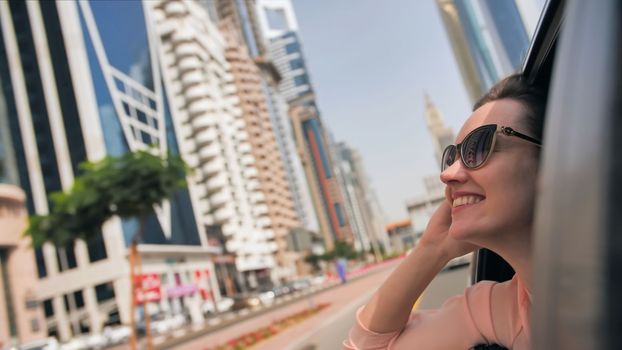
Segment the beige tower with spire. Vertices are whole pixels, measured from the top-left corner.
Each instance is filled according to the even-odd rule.
[[[445,125],[441,113],[426,93],[424,96],[425,104],[425,116],[428,128],[433,138],[433,142],[435,147],[435,154],[437,161],[440,167],[442,155],[445,148],[449,145],[454,143],[454,134],[451,128]]]

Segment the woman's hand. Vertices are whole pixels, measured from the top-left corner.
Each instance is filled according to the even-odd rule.
[[[455,240],[448,233],[452,221],[451,216],[451,204],[446,200],[443,201],[432,216],[421,239],[418,244],[424,247],[436,250],[448,261],[454,258],[474,251],[480,247],[464,241]]]

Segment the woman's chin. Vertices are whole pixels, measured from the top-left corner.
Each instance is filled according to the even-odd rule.
[[[472,229],[474,225],[461,222],[453,222],[448,231],[448,235],[453,239],[461,241],[465,240],[469,240],[473,238],[477,235],[477,230]]]

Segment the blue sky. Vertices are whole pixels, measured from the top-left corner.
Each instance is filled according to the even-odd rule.
[[[423,95],[426,91],[441,111],[447,124],[457,131],[470,112],[470,104],[434,0],[393,0],[389,1],[371,0],[346,1],[342,0],[293,0],[297,17],[305,55],[324,121],[338,140],[344,141],[361,152],[369,175],[388,220],[399,220],[407,217],[405,201],[424,192],[422,177],[438,173],[433,145],[425,123]]]
[[[393,221],[407,218],[406,202],[414,197],[425,194],[422,177],[438,174],[439,170],[434,157],[433,143],[426,126],[424,114],[424,93],[428,94],[441,112],[445,121],[456,133],[470,113],[470,104],[438,10],[434,0],[293,0],[305,56],[324,121],[338,141],[344,141],[361,152],[370,178],[379,198],[387,220]],[[536,23],[543,0],[516,0],[530,5],[534,11],[532,19]]]

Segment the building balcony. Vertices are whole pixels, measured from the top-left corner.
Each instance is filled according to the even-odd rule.
[[[273,223],[271,219],[268,217],[262,217],[258,219],[257,220],[257,225],[262,228],[271,227]]]
[[[236,139],[240,141],[245,141],[249,139],[249,135],[248,132],[244,131],[240,131],[236,133]]]
[[[260,185],[260,183],[256,180],[251,180],[246,182],[246,187],[248,191],[253,191],[259,189]]]
[[[208,112],[212,111],[212,105],[209,100],[205,99],[200,99],[193,102],[191,102],[188,106],[188,112],[192,118],[192,116],[194,116],[207,113]]]
[[[218,137],[218,135],[217,131],[213,128],[208,128],[200,131],[194,136],[194,140],[198,149],[204,146],[213,142],[217,141]]]
[[[223,223],[229,221],[233,218],[234,214],[233,210],[230,206],[226,206],[216,210],[213,214],[213,215],[215,222],[219,223]]]
[[[251,155],[245,155],[240,158],[240,162],[241,164],[246,166],[253,165],[255,162],[255,158]]]
[[[209,88],[204,84],[200,84],[192,86],[191,86],[187,88],[184,92],[184,97],[185,97],[187,101],[193,101],[204,98],[209,96]]]
[[[186,57],[190,57],[195,56],[200,52],[200,49],[195,42],[191,41],[183,41],[181,42],[173,43],[175,55],[178,61]]]
[[[203,173],[204,173],[206,177],[211,177],[216,174],[222,172],[226,171],[225,165],[223,160],[219,158],[215,158],[208,162],[202,167]]]
[[[208,146],[201,148],[198,152],[199,158],[200,156],[200,161],[206,162],[211,160],[221,155],[221,148],[217,143],[213,143]]]
[[[209,193],[213,193],[218,191],[228,185],[228,181],[227,177],[224,173],[220,173],[220,174],[213,177],[207,180],[205,184],[207,189]]]
[[[222,190],[216,193],[215,193],[209,197],[210,204],[212,205],[212,208],[219,208],[233,201],[233,199],[229,191],[225,190]]]
[[[180,79],[184,89],[186,89],[191,86],[197,85],[202,82],[203,82],[204,78],[202,73],[199,71],[194,70],[196,71],[190,71],[185,73],[181,75],[181,79]]]
[[[239,240],[229,239],[225,244],[225,245],[228,251],[233,253],[237,253],[242,246],[242,242],[238,241]]]
[[[252,147],[249,143],[245,142],[243,143],[241,143],[238,147],[238,152],[242,154],[250,154],[251,150],[252,152]]]
[[[262,216],[268,213],[268,209],[267,205],[263,204],[259,204],[261,205],[254,206],[252,210],[254,215],[257,216]]]
[[[242,119],[238,119],[234,121],[233,125],[236,129],[243,130],[246,126],[246,124],[244,120]]]
[[[209,115],[200,115],[202,116],[197,116],[192,118],[191,120],[191,124],[194,130],[201,130],[206,128],[213,127],[216,125],[216,121],[214,117]]]
[[[256,179],[258,176],[258,172],[257,168],[253,167],[249,167],[243,170],[243,174],[246,179]]]
[[[193,190],[197,197],[198,198],[203,199],[204,197],[205,199],[208,194],[206,187],[202,184],[198,185],[195,185]]]
[[[250,194],[250,201],[254,204],[262,203],[265,202],[265,197],[264,193],[260,192],[254,192]]]
[[[229,222],[222,225],[222,232],[224,236],[228,237],[233,235],[239,231],[239,227],[236,224],[232,223]]]
[[[262,255],[260,256],[240,256],[236,257],[236,267],[238,271],[244,271],[264,269],[268,268],[272,268],[276,266],[275,261],[273,257],[269,255]]]
[[[170,1],[165,4],[164,9],[165,12],[168,17],[178,17],[186,14],[187,10],[187,9],[184,3],[180,1]]]
[[[171,38],[172,42],[174,43],[185,42],[193,40],[195,36],[195,33],[188,27],[184,27],[182,28],[178,28],[173,34]]]
[[[264,238],[267,239],[273,239],[275,236],[274,230],[268,229],[264,231]]]

